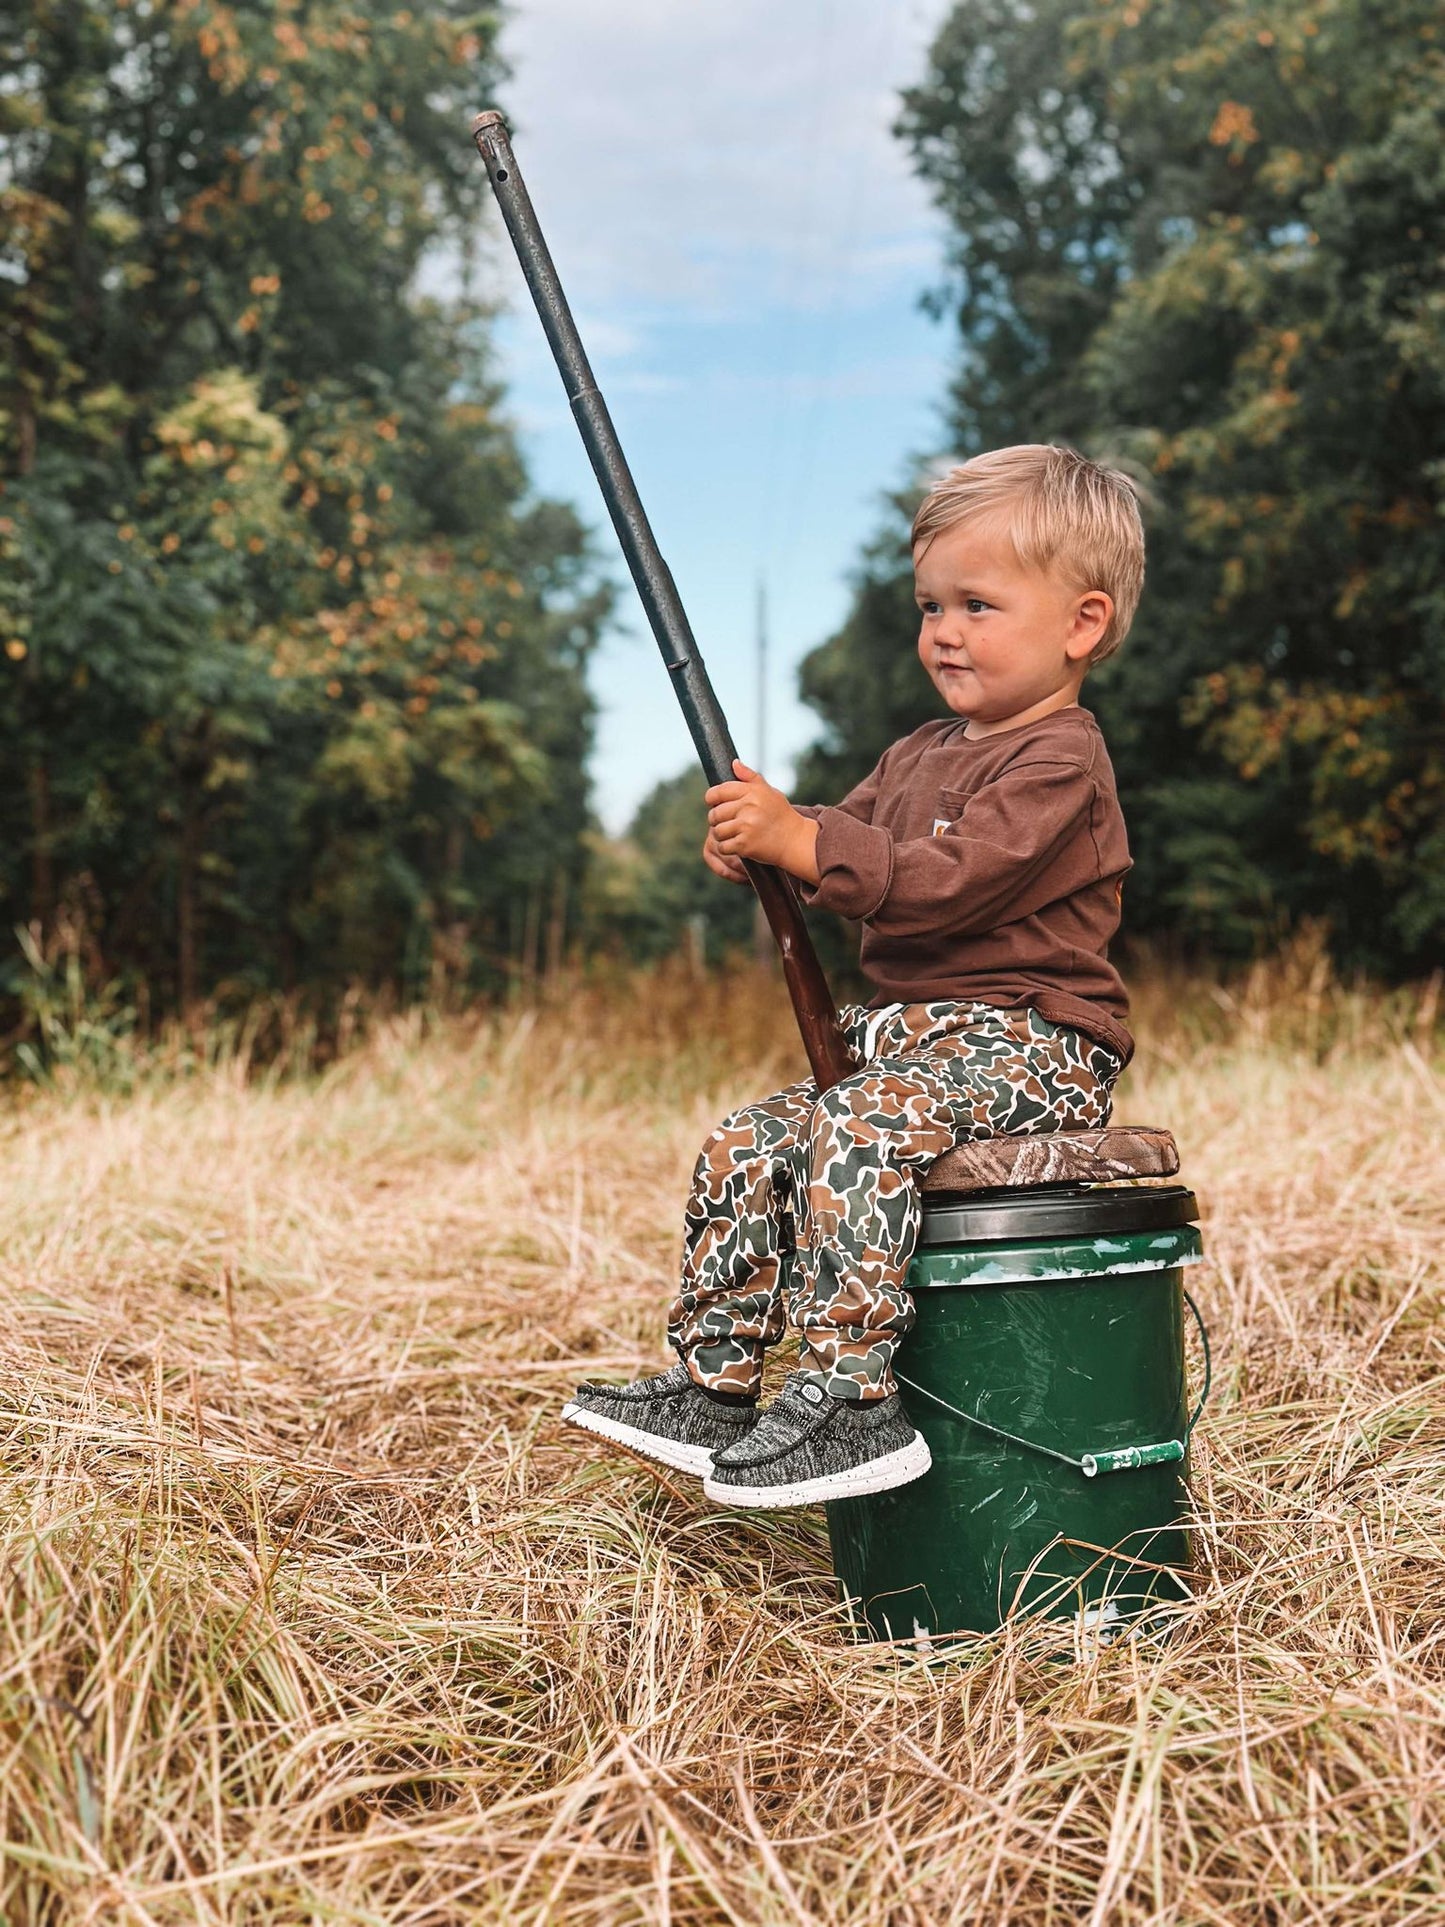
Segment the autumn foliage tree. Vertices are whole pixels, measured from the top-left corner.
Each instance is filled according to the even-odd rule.
[[[561,914],[582,866],[591,714],[583,667],[605,609],[578,523],[564,508],[533,500],[488,367],[484,306],[470,290],[484,181],[466,136],[468,114],[496,91],[495,14],[447,0],[413,11],[366,0],[29,0],[0,9],[0,402],[0,791],[10,832],[0,855],[0,923],[81,944],[93,974],[143,977],[153,999],[186,1007],[217,990],[473,979],[519,955],[524,931]],[[425,300],[415,290],[422,256],[450,246],[456,297]]]
[[[1303,914],[1328,918],[1339,955],[1385,969],[1416,969],[1445,956],[1445,20],[1432,0],[1164,0],[967,0],[944,23],[922,82],[906,96],[901,129],[950,223],[950,269],[934,303],[957,321],[961,352],[949,412],[951,445],[962,453],[1011,441],[1063,439],[1134,467],[1149,494],[1150,583],[1129,645],[1085,693],[1106,722],[1139,860],[1125,898],[1128,928],[1174,931],[1216,950],[1244,952]],[[841,784],[866,768],[887,735],[931,713],[922,694],[864,701],[864,689],[892,691],[911,625],[900,527],[893,526],[864,563],[849,625],[806,664],[805,688],[829,726],[813,775]]]

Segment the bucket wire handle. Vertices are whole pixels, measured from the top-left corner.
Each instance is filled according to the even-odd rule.
[[[894,1377],[937,1407],[985,1432],[1077,1470],[1091,1478],[1102,1473],[1132,1469],[1146,1465],[1181,1461],[1188,1441],[1200,1419],[1212,1387],[1212,1354],[1206,1325],[1196,1301],[1186,1287],[1182,1294],[1197,1324],[1204,1355],[1204,1383],[1197,1403],[1186,1425],[1185,1438],[1076,1456],[1072,1456],[1008,1431],[954,1405],[895,1370]]]
[[[1212,1385],[1212,1354],[1207,1326],[1199,1307],[1186,1286],[1183,1290],[1183,1297],[1191,1312],[1197,1325],[1204,1357],[1204,1383],[1198,1400],[1186,1429],[1186,1441],[1192,1433],[1199,1421],[1209,1397]]]

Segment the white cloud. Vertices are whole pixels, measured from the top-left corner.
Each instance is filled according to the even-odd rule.
[[[574,313],[579,330],[589,347],[589,352],[599,359],[625,359],[635,354],[646,344],[635,321],[622,321],[614,314],[595,313],[576,308],[574,303]]]
[[[891,131],[901,88],[920,73],[926,44],[946,9],[945,0],[604,0],[520,0],[502,40],[515,74],[504,94],[521,165],[574,303],[615,315],[620,303],[726,314],[742,302],[803,311],[866,299],[880,277],[916,276],[938,258],[928,200]]]

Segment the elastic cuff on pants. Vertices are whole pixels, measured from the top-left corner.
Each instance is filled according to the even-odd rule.
[[[826,1363],[805,1344],[800,1351],[799,1367],[812,1377],[830,1397],[838,1400],[861,1403],[876,1402],[895,1394],[898,1388],[891,1369],[891,1361],[881,1365],[875,1352],[853,1357],[839,1357],[834,1349],[831,1363]]]
[[[706,1393],[730,1403],[754,1403],[760,1394],[763,1370],[763,1354],[733,1339],[698,1346],[689,1351],[678,1350],[695,1384]]]

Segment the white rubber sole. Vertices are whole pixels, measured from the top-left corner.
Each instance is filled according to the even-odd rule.
[[[676,1470],[702,1477],[711,1470],[713,1453],[704,1447],[661,1437],[601,1414],[570,1400],[563,1408],[561,1416],[564,1421]]]
[[[886,1455],[851,1468],[791,1484],[740,1486],[704,1478],[704,1493],[719,1504],[748,1508],[782,1508],[870,1495],[908,1483],[926,1473],[932,1465],[930,1449],[921,1435],[916,1435],[908,1445]]]

